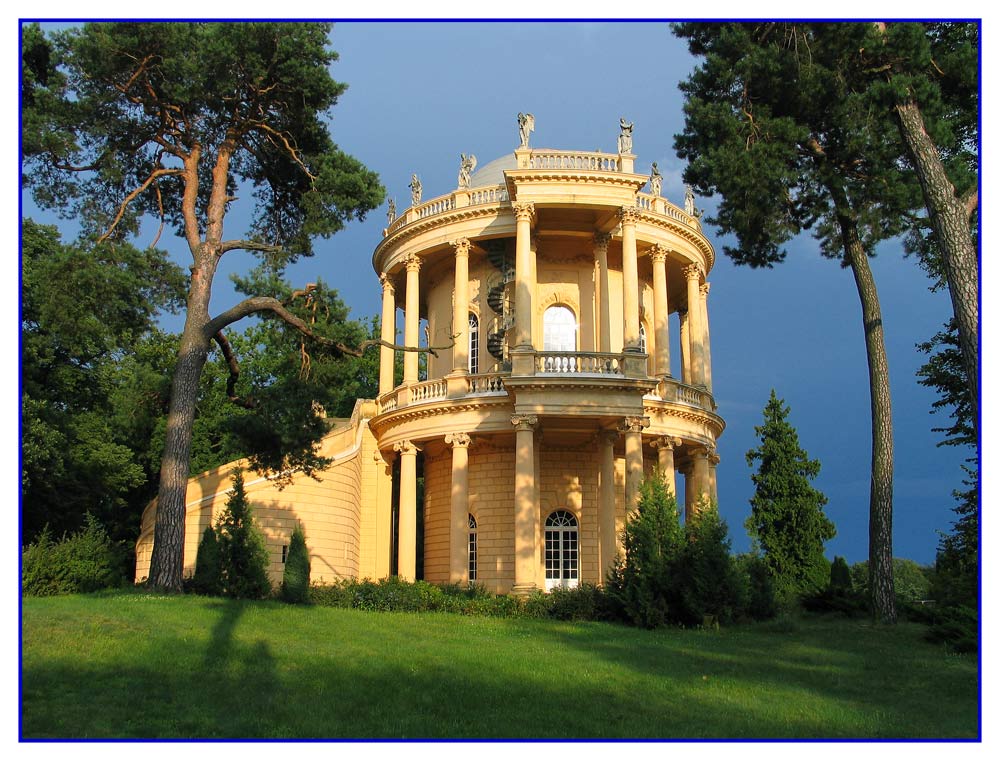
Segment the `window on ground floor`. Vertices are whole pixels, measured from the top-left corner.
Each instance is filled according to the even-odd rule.
[[[468,547],[468,573],[470,582],[476,581],[477,577],[477,523],[475,517],[470,513],[468,516],[468,528],[469,532]]]
[[[575,588],[579,582],[578,525],[576,517],[567,510],[558,510],[549,515],[545,523],[545,578],[546,592],[556,587]]]

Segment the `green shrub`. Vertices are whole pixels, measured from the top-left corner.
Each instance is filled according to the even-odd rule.
[[[190,584],[191,590],[200,594],[209,595],[220,595],[222,591],[222,584],[219,543],[216,532],[212,526],[207,526],[199,543],[197,551],[195,572]]]
[[[306,603],[309,599],[310,560],[303,529],[301,525],[297,525],[291,537],[285,562],[281,594],[282,599],[291,603]]]
[[[605,601],[606,595],[603,590],[591,584],[584,583],[575,588],[569,589],[556,588],[548,594],[549,604],[547,612],[547,616],[554,619],[578,621],[589,620],[608,620],[609,604]]]
[[[935,610],[932,623],[926,635],[927,639],[933,642],[947,643],[955,651],[963,653],[973,653],[977,651],[978,645],[978,617],[976,609],[966,606],[945,606]]]
[[[870,615],[871,607],[866,594],[860,593],[852,589],[848,590],[833,589],[832,587],[828,587],[824,590],[801,596],[800,602],[803,609],[812,613],[832,613],[844,615],[850,618],[860,617]]]
[[[240,599],[261,599],[270,594],[271,587],[267,572],[269,557],[264,538],[254,522],[250,505],[246,497],[242,471],[236,470],[233,481],[233,491],[217,524],[220,563],[223,592],[227,596]]]
[[[121,548],[113,544],[100,523],[92,515],[87,514],[84,527],[74,534],[64,537],[58,542],[53,541],[46,528],[35,542],[22,551],[22,594],[30,596],[41,596],[91,592],[123,584],[126,580],[123,571],[123,552]]]
[[[674,580],[680,602],[670,616],[674,621],[687,625],[699,625],[709,616],[714,617],[720,624],[735,621],[746,608],[749,594],[746,578],[738,572],[730,550],[727,524],[721,519],[715,504],[702,504],[685,528],[686,538],[676,565]]]
[[[829,587],[833,590],[841,591],[845,592],[851,590],[852,586],[851,571],[845,559],[836,555],[830,569]]]
[[[747,595],[744,612],[746,616],[754,620],[762,621],[774,618],[777,614],[778,609],[774,585],[766,562],[760,556],[747,554],[736,557],[736,565],[738,572],[744,576]]]
[[[643,481],[640,488],[640,497],[637,509],[627,522],[623,533],[624,559],[612,569],[608,581],[609,593],[623,612],[625,621],[648,629],[664,625],[672,614],[671,605],[677,600],[676,567],[683,544],[683,533],[679,523],[679,511],[675,498],[669,491],[663,478],[658,474]]]

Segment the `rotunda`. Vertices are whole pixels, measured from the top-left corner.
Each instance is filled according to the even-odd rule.
[[[522,131],[522,147],[470,174],[465,155],[455,191],[423,201],[414,175],[412,205],[389,223],[372,258],[383,287],[382,339],[393,344],[397,308],[404,312],[403,346],[421,346],[421,322],[425,322],[425,343],[433,349],[422,375],[417,352],[404,351],[402,383],[393,382],[394,350],[383,344],[376,414],[368,423],[384,459],[395,460],[399,482],[395,564],[400,577],[415,578],[417,563],[418,470],[423,473],[423,578],[431,582],[478,583],[499,591],[527,592],[587,582],[600,583],[613,563],[627,513],[636,506],[641,479],[658,466],[675,494],[681,485],[686,516],[715,495],[715,443],[723,428],[712,394],[706,279],[715,259],[690,198],[681,209],[660,196],[660,174],[637,174],[629,142],[615,154],[530,148]],[[671,357],[671,331],[678,330],[680,357]]]

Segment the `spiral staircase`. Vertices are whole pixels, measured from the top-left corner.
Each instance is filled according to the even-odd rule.
[[[497,361],[501,370],[506,371],[510,369],[510,362],[507,352],[506,334],[512,328],[514,320],[514,307],[510,292],[509,284],[515,279],[515,269],[507,250],[506,239],[495,239],[481,242],[488,260],[498,271],[487,279],[487,303],[496,316],[491,323],[487,335],[487,350]]]

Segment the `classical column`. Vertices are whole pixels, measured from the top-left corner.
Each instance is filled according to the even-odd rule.
[[[380,450],[374,449],[373,458],[375,465],[376,502],[374,564],[374,577],[381,579],[389,576],[391,567],[392,520],[392,469],[388,458],[382,454]]]
[[[691,385],[705,386],[704,331],[701,318],[701,295],[700,288],[701,268],[693,264],[684,268],[684,272],[687,282],[689,343],[690,347]]]
[[[454,373],[467,373],[469,360],[469,320],[468,297],[469,261],[470,241],[464,237],[452,243],[455,257],[453,314],[452,323],[452,333],[455,337],[452,352]]]
[[[517,594],[528,594],[537,587],[535,580],[538,572],[538,554],[536,544],[536,533],[540,518],[535,487],[534,431],[538,418],[533,415],[512,415],[511,422],[516,431],[515,458],[514,550],[515,554],[514,566],[515,580],[513,591]]]
[[[654,295],[654,321],[655,343],[656,347],[654,369],[655,374],[658,378],[671,377],[670,366],[669,341],[669,312],[666,269],[667,249],[658,244],[652,248],[650,255],[653,267]]]
[[[608,265],[608,248],[611,236],[607,233],[596,233],[593,240],[595,261],[598,267],[599,333],[598,351],[607,353],[611,352],[610,303],[610,291]]]
[[[712,392],[712,377],[709,324],[708,317],[707,300],[711,285],[707,282],[700,285],[701,305],[701,312],[703,335],[704,368],[705,374],[705,384],[708,391]]]
[[[624,434],[626,467],[625,480],[625,507],[627,516],[638,507],[640,488],[643,476],[642,432],[650,423],[648,418],[639,416],[630,416],[625,418],[618,430]]]
[[[515,287],[515,348],[532,349],[532,316],[535,285],[533,281],[534,267],[531,240],[531,226],[535,212],[533,202],[515,202],[512,206],[516,220]]]
[[[708,458],[709,470],[709,493],[710,497],[714,502],[718,503],[718,492],[717,485],[716,468],[721,459],[714,448]]]
[[[676,499],[677,497],[674,457],[674,448],[680,445],[681,441],[678,437],[660,437],[652,441],[652,447],[658,451],[658,467],[667,487]]]
[[[710,498],[710,484],[709,459],[711,452],[707,447],[695,447],[690,450],[690,455],[692,459],[691,476],[693,488],[691,509],[696,512],[703,506],[704,501]]]
[[[416,555],[417,470],[416,465],[417,448],[409,439],[395,443],[394,448],[400,456],[399,518],[398,541],[398,557],[397,570],[400,577],[408,581],[415,581]]]
[[[468,584],[468,525],[469,503],[468,474],[468,450],[471,440],[467,432],[448,433],[443,440],[452,446],[452,465],[450,530],[450,564],[449,581],[454,584]]]
[[[619,433],[615,431],[601,431],[598,436],[600,451],[600,476],[598,514],[601,580],[605,581],[618,553],[618,541],[615,514],[615,495],[614,480],[615,472],[614,445]]]
[[[690,327],[687,310],[679,312],[679,328],[681,355],[681,379],[684,384],[692,384],[691,367]]]
[[[638,210],[631,207],[621,207],[618,211],[622,229],[623,317],[624,330],[623,339],[624,351],[640,352],[639,321],[639,291],[635,225],[638,219]]]
[[[685,491],[684,492],[684,511],[685,523],[689,523],[692,519],[695,511],[696,502],[694,478],[693,475],[693,461],[689,461],[681,470],[684,480]]]
[[[414,253],[405,258],[406,279],[404,346],[409,347],[419,347],[419,272],[421,264],[419,257]],[[418,359],[420,355],[416,352],[410,351],[404,353],[404,384],[412,384],[418,382]]]
[[[395,343],[395,291],[392,281],[384,271],[379,277],[382,288],[381,340],[390,343]],[[380,395],[392,390],[394,386],[395,351],[383,344],[380,349],[379,390]]]

